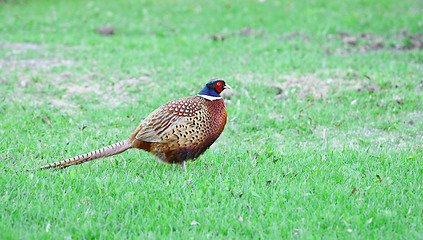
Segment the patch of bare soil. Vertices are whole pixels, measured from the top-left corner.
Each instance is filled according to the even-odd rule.
[[[323,146],[325,149],[327,141],[332,149],[338,149],[342,150],[347,149],[357,149],[371,146],[371,149],[388,147],[394,149],[413,149],[420,146],[423,139],[423,131],[417,131],[415,136],[410,136],[403,132],[389,131],[373,128],[369,126],[360,127],[355,130],[349,131],[345,133],[334,127],[328,128],[322,126],[318,126],[312,131],[315,135],[321,138],[320,144],[325,144]],[[303,147],[317,147],[320,143],[314,141],[310,142],[300,142],[299,145]],[[421,112],[410,113],[410,116],[416,115],[423,116]]]
[[[112,26],[101,26],[96,29],[96,32],[100,33],[98,34],[107,35],[114,35],[115,31],[115,28]]]
[[[391,36],[386,37],[371,33],[363,33],[356,35],[344,32],[340,32],[336,34],[327,35],[329,40],[334,40],[342,42],[343,47],[334,50],[328,49],[325,50],[327,54],[337,54],[342,55],[354,53],[363,53],[381,50],[400,51],[406,51],[419,50],[423,49],[423,33],[419,33],[413,34],[408,33],[406,29],[401,29],[398,33]]]
[[[138,99],[135,95],[144,89],[150,88],[154,88],[155,86],[151,78],[147,76],[143,76],[138,78],[119,79],[105,80],[105,77],[97,74],[86,75],[82,76],[76,76],[68,73],[58,74],[49,73],[33,76],[27,74],[17,75],[17,81],[14,81],[15,87],[13,94],[9,100],[15,102],[25,102],[26,105],[41,105],[45,104],[56,107],[62,112],[71,113],[77,109],[78,105],[74,101],[76,95],[80,99],[87,99],[87,101],[98,100],[103,104],[113,108],[134,102]],[[49,94],[45,94],[44,89],[49,85]]]
[[[145,85],[153,84],[152,79],[148,76],[140,76],[142,77],[135,78],[131,78],[119,80],[116,80],[113,85],[107,86],[107,91],[110,92],[110,91],[115,92],[121,92],[126,90],[124,89],[133,88],[134,86],[138,86],[142,87]]]
[[[44,47],[42,45],[33,43],[24,43],[26,42],[18,43],[9,43],[5,42],[1,43],[0,41],[0,48],[4,48],[10,50],[15,50],[20,52],[24,52],[30,49],[31,50],[40,50]]]
[[[344,150],[345,149],[358,149],[369,148],[369,152],[383,148],[387,148],[401,150],[414,150],[422,147],[421,143],[423,140],[423,131],[419,131],[414,137],[402,132],[389,131],[368,127],[370,126],[361,127],[356,130],[345,132],[341,131],[335,127],[329,128],[321,126],[317,126],[313,131],[314,136],[315,135],[322,140],[320,141],[302,141],[298,142],[299,147],[318,147],[327,148],[328,146],[332,149]],[[282,141],[285,137],[277,133],[271,137]]]
[[[300,76],[282,76],[278,79],[278,83],[272,85],[271,87],[277,90],[276,100],[284,99],[290,95],[293,94],[300,98],[324,99],[330,94],[336,92],[361,89],[364,85],[363,80],[357,79],[348,79],[340,77],[334,78],[329,78],[323,79],[311,74]]]
[[[238,31],[234,31],[227,34],[222,33],[218,33],[209,35],[207,35],[203,38],[207,39],[211,39],[214,41],[222,41],[226,40],[226,39],[234,36],[249,37],[253,36],[254,37],[262,37],[264,38],[269,37],[269,34],[264,31],[247,27],[245,27]],[[287,33],[281,36],[280,36],[279,40],[283,41],[284,40],[300,40],[305,41],[307,42],[311,40],[311,37],[299,32],[290,32],[292,33]]]
[[[114,108],[127,103],[135,102],[137,98],[133,95],[140,93],[145,88],[153,88],[154,84],[149,76],[142,76],[138,78],[117,79],[110,81],[105,81],[103,76],[91,75],[78,77],[72,81],[66,81],[66,84],[60,85],[59,90],[66,90],[62,97],[62,100],[68,100],[75,96],[81,96],[89,98],[100,99],[103,103],[108,105],[112,108]],[[66,79],[70,77],[62,76],[58,78]],[[82,79],[83,83],[80,83]]]
[[[265,36],[263,37],[269,36],[266,33],[260,30],[249,28],[251,27],[245,27],[238,32],[237,31],[233,32],[232,31],[232,35],[250,36]]]
[[[58,107],[59,109],[62,108],[62,109],[65,108],[65,109],[76,108],[77,106],[77,105],[69,101],[62,99],[52,98],[50,104],[48,105]]]
[[[246,37],[253,36],[267,37],[269,35],[263,31],[255,29],[253,29],[249,27],[245,27],[238,31],[235,31],[228,33],[230,34],[225,34],[219,33],[208,35],[203,38],[207,39],[211,39],[215,41],[222,41],[226,40],[228,37],[237,36],[242,36]]]
[[[268,87],[276,90],[276,95],[275,100],[281,100],[286,98],[291,95],[295,95],[300,100],[309,99],[307,100],[325,99],[330,95],[338,95],[344,92],[356,91],[359,92],[379,92],[383,91],[382,87],[377,84],[372,78],[353,69],[323,69],[313,74],[307,74],[299,76],[295,75],[281,75],[276,78],[264,80],[265,76],[258,76],[251,74],[249,75],[237,76],[238,81],[247,82],[259,79],[263,82],[269,82]],[[393,80],[389,85],[386,85],[385,88],[399,88],[403,86]],[[403,97],[394,97],[394,101],[401,105],[404,103]],[[423,88],[423,79],[420,84],[416,84],[416,90],[420,92]]]
[[[364,144],[369,144],[373,146],[384,146],[384,147],[388,146],[394,149],[405,149],[410,148],[416,145],[415,142],[421,142],[423,139],[422,131],[421,133],[414,137],[408,135],[404,133],[398,132],[394,132],[386,131],[379,129],[369,128],[363,127],[355,131],[351,131],[346,138],[340,138],[335,136],[334,140],[340,143],[345,142],[345,139],[355,139],[356,143],[364,142]]]
[[[0,49],[7,49],[8,56],[0,60],[0,71],[6,72],[15,70],[16,69],[20,69],[25,68],[33,70],[44,69],[49,69],[53,67],[60,66],[67,66],[75,64],[75,61],[71,60],[63,59],[29,59],[17,60],[9,56],[18,55],[24,53],[28,50],[34,50],[39,51],[44,49],[44,46],[39,44],[22,42],[9,43],[7,42],[0,42]]]
[[[5,71],[11,71],[17,69],[27,68],[35,70],[40,69],[49,69],[53,67],[60,66],[69,66],[75,63],[75,61],[71,60],[45,60],[37,59],[15,60],[10,60],[0,59],[0,70]]]
[[[29,74],[19,74],[17,77],[17,81],[11,81],[6,83],[13,83],[14,87],[13,94],[9,94],[8,101],[15,102],[25,103],[26,106],[31,106],[44,104],[48,104],[51,106],[56,106],[63,111],[68,112],[72,112],[77,105],[65,99],[60,96],[52,89],[50,94],[45,94],[44,88],[54,82],[54,85],[51,85],[53,89],[54,87],[63,85],[62,83],[68,79],[69,75],[65,74],[59,75],[39,76],[34,77]],[[28,89],[32,89],[29,92]]]
[[[308,36],[302,33],[298,32],[294,32],[285,34],[279,38],[281,39],[279,40],[294,39],[300,39],[307,42],[311,40],[311,37]]]
[[[107,94],[103,94],[102,97],[103,101],[108,102],[111,107],[113,108],[117,107],[122,104],[131,103],[135,103],[138,98],[134,95],[138,95],[141,92],[145,91],[145,89],[152,89],[156,88],[156,84],[153,81],[149,76],[143,76],[136,78],[130,78],[113,81],[114,84],[106,86],[105,90]]]

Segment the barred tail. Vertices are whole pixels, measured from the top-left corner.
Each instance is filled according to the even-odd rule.
[[[55,168],[59,167],[64,168],[72,165],[76,165],[84,163],[93,160],[110,156],[118,154],[123,152],[130,148],[132,148],[132,144],[130,140],[128,138],[127,140],[121,141],[119,142],[102,148],[88,153],[71,158],[61,161],[53,163],[40,167],[41,170],[46,169]],[[35,170],[33,169],[26,169],[25,172]]]

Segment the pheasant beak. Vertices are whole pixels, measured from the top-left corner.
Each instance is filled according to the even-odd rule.
[[[223,90],[228,89],[232,89],[229,85],[225,84],[223,87]]]

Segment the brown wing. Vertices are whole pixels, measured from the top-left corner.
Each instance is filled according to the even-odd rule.
[[[163,142],[163,136],[168,132],[174,129],[178,124],[182,123],[190,125],[189,121],[192,121],[191,117],[195,116],[197,112],[201,110],[201,108],[197,102],[191,97],[188,97],[180,99],[174,100],[163,105],[153,112],[145,119],[141,122],[140,126],[140,130],[137,134],[135,138],[138,140],[148,142]]]

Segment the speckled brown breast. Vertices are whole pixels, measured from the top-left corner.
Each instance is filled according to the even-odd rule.
[[[193,96],[175,100],[167,103],[156,110],[140,123],[139,127],[131,137],[134,147],[140,148],[152,153],[161,160],[167,163],[180,163],[186,160],[198,158],[204,151],[208,149],[221,134],[226,124],[227,115],[223,99],[210,101],[198,96]]]

